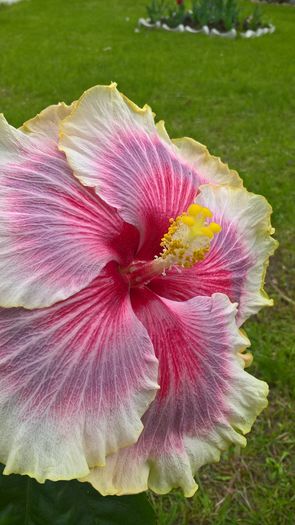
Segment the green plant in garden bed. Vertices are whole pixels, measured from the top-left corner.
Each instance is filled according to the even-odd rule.
[[[165,0],[152,0],[151,4],[147,8],[150,23],[160,22],[171,28],[175,28],[181,24],[197,29],[207,26],[211,29],[216,29],[223,33],[232,30],[233,28],[244,31],[250,29],[254,31],[261,27],[268,27],[268,24],[263,21],[262,16],[262,12],[259,6],[255,6],[254,10],[249,16],[245,16],[240,9],[238,0],[193,0],[189,3],[182,0],[176,0],[173,5]]]
[[[183,25],[189,24],[191,18],[189,13],[186,9],[184,0],[179,0],[175,2],[177,3],[176,9],[175,10],[175,6],[169,8],[169,14],[165,21],[169,27],[174,28],[181,24],[185,24]]]
[[[278,4],[286,4],[295,5],[295,0],[254,0],[257,1],[261,1],[261,3]]]
[[[156,23],[158,21],[162,20],[167,12],[168,6],[168,4],[166,0],[151,0],[151,2],[149,6],[146,7],[149,18],[152,23]]]
[[[262,12],[260,6],[256,5],[251,15],[250,15],[246,18],[244,20],[241,24],[241,25],[242,30],[247,30],[249,29],[254,31],[263,26],[265,27],[268,24],[263,24],[262,21]]]
[[[228,31],[237,26],[239,23],[240,12],[238,4],[236,0],[193,0],[192,5],[192,17],[196,25],[202,26],[204,25],[224,31]]]
[[[151,23],[161,22],[166,23],[170,27],[177,27],[178,25],[186,22],[186,19],[190,19],[189,13],[186,11],[185,4],[183,0],[176,1],[176,6],[174,3],[172,7],[171,1],[163,0],[151,0],[151,4],[147,7],[147,11],[149,19]]]

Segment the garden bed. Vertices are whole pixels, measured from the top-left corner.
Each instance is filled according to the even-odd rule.
[[[291,5],[295,6],[295,0],[252,0],[253,3],[270,4]]]
[[[175,27],[170,27],[164,22],[159,21],[153,24],[150,19],[139,18],[138,22],[139,26],[149,29],[161,29],[166,31],[175,32],[185,32],[197,34],[204,34],[213,36],[217,36],[227,38],[235,38],[239,35],[243,38],[250,38],[262,36],[268,33],[272,33],[275,31],[275,27],[272,25],[265,27],[258,28],[257,30],[253,30],[249,29],[245,31],[238,31],[234,28],[228,31],[221,31],[213,27],[211,29],[209,26],[205,25],[197,29],[187,25],[180,24]]]
[[[242,14],[237,0],[191,0],[190,2],[183,0],[174,0],[172,5],[170,0],[151,0],[151,4],[147,7],[148,17],[138,19],[139,26],[149,29],[161,29],[166,31],[177,32],[202,33],[208,35],[218,36],[228,38],[235,38],[239,35],[243,38],[250,38],[262,36],[275,31],[275,27],[271,24],[263,21],[260,7],[256,6],[248,16]]]

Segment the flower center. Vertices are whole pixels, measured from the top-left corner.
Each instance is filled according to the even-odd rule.
[[[167,232],[164,236],[161,241],[162,252],[152,261],[135,261],[125,269],[121,270],[130,282],[131,286],[137,286],[146,284],[155,277],[161,275],[165,275],[166,271],[174,267],[183,268],[190,268],[203,259],[210,248],[210,244],[215,235],[221,231],[221,226],[214,222],[209,222],[213,214],[209,209],[196,204],[191,204],[186,212],[183,213],[175,219],[170,219],[170,226]]]
[[[175,265],[189,268],[195,265],[195,263],[203,259],[205,255],[209,250],[211,241],[215,235],[221,231],[221,226],[214,222],[208,222],[212,217],[212,213],[209,209],[196,204],[191,204],[187,211],[179,216],[175,220],[170,219],[171,224],[167,232],[162,239],[161,244],[163,250],[160,256],[166,263],[166,267],[170,267]]]

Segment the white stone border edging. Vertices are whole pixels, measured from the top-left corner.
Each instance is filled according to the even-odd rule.
[[[251,30],[250,29],[244,32],[239,32],[234,28],[227,32],[221,32],[214,28],[210,30],[208,26],[204,26],[200,29],[195,29],[189,26],[185,26],[181,24],[174,28],[170,28],[167,24],[163,23],[163,24],[159,21],[155,23],[151,23],[148,19],[140,18],[138,21],[138,26],[150,29],[161,29],[172,32],[180,32],[199,33],[227,38],[236,38],[238,34],[243,38],[253,38],[262,36],[268,33],[272,34],[275,30],[275,26],[271,25],[268,27],[260,28],[255,31]]]

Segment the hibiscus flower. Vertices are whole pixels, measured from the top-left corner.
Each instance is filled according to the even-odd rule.
[[[268,258],[276,247],[270,222],[271,208],[263,197],[248,193],[237,174],[208,152],[204,146],[188,138],[171,141],[162,121],[155,125],[153,113],[147,105],[141,109],[118,92],[115,85],[93,87],[69,107],[64,104],[50,107],[16,130],[0,117],[0,270],[0,429],[0,461],[6,465],[4,473],[28,474],[39,481],[77,479],[90,482],[103,494],[126,494],[151,489],[162,494],[179,485],[188,497],[197,489],[193,476],[201,465],[218,459],[221,451],[231,443],[246,445],[245,437],[259,412],[266,406],[267,385],[246,372],[243,368],[250,358],[244,351],[250,342],[239,328],[248,317],[272,302],[262,289]]]

